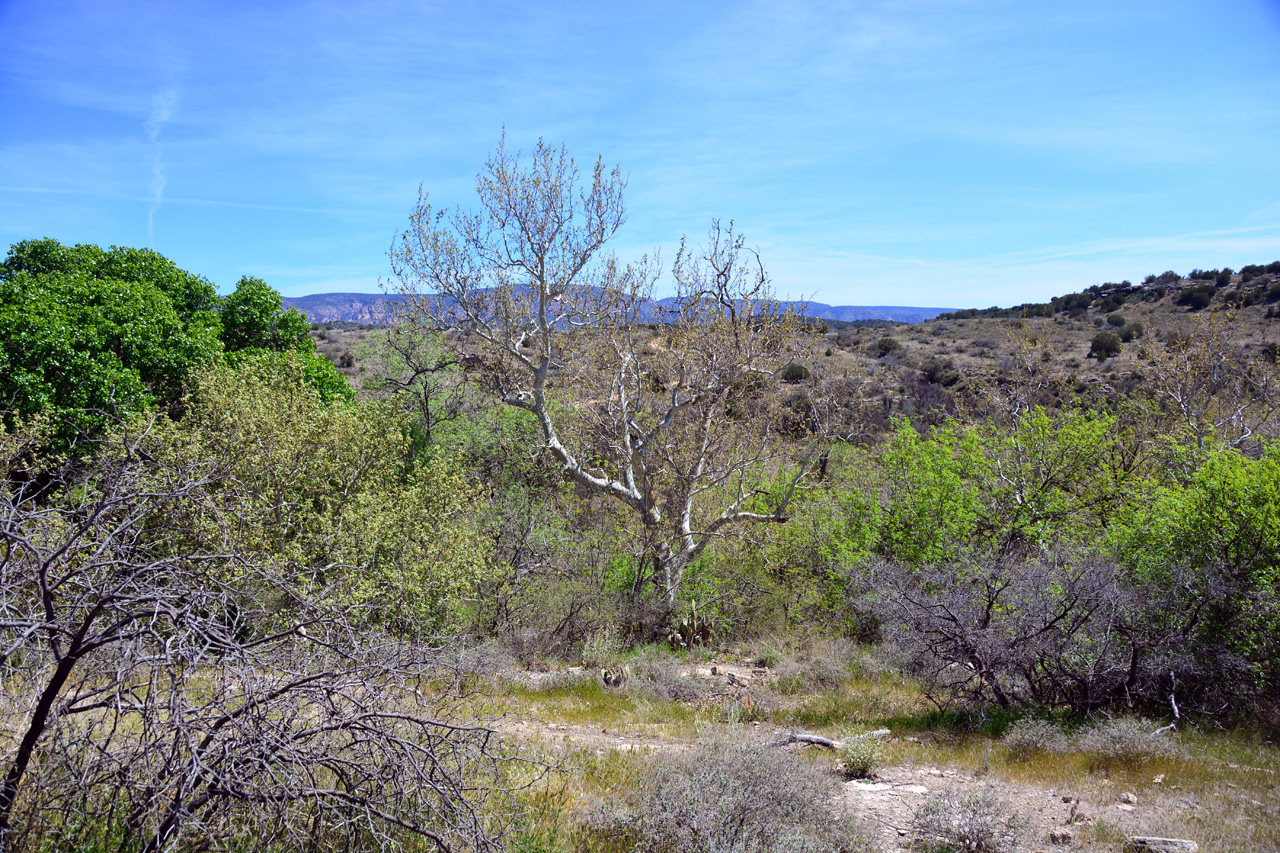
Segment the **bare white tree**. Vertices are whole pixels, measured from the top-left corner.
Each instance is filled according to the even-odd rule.
[[[478,177],[479,211],[433,209],[424,193],[392,250],[392,267],[406,306],[399,322],[451,332],[471,373],[489,383],[502,403],[526,411],[537,420],[546,449],[577,485],[629,507],[638,523],[634,596],[638,602],[651,590],[660,621],[671,614],[687,568],[716,538],[745,523],[785,521],[789,498],[808,469],[808,453],[795,464],[775,429],[776,395],[767,392],[773,375],[809,354],[810,339],[797,316],[775,299],[760,258],[731,227],[714,222],[705,245],[696,250],[683,243],[672,268],[677,297],[664,304],[651,299],[659,265],[646,258],[625,267],[603,249],[626,220],[621,172],[597,160],[585,185],[567,152],[539,142],[527,164],[501,142]]]
[[[1203,450],[1208,439],[1221,446],[1240,449],[1257,448],[1259,439],[1273,439],[1280,424],[1280,371],[1260,353],[1249,354],[1233,341],[1232,313],[1217,311],[1198,315],[1188,331],[1169,335],[1163,344],[1150,344],[1142,351],[1150,368],[1156,395],[1167,406],[1178,427]]]

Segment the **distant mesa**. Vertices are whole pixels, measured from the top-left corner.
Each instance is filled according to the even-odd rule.
[[[283,298],[284,306],[294,307],[314,323],[352,322],[361,323],[383,323],[388,315],[389,304],[400,298],[396,295],[359,293],[330,293]],[[816,319],[844,322],[875,320],[905,323],[923,322],[958,309],[942,307],[882,306],[834,306],[810,301],[805,307],[804,315]],[[674,303],[673,296],[657,301],[658,306],[666,307]]]
[[[351,293],[329,293],[292,297],[283,297],[284,307],[294,307],[311,322],[318,323],[349,322],[382,324],[388,313],[388,302],[399,298],[385,294]]]

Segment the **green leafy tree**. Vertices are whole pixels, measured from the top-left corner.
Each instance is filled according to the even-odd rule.
[[[881,456],[885,487],[878,549],[885,558],[914,565],[954,561],[976,553],[1023,558],[1047,555],[1060,545],[1086,545],[1099,539],[1124,507],[1134,479],[1142,475],[1141,457],[1123,450],[1119,424],[1110,416],[1081,410],[1052,415],[1037,407],[1004,427],[988,423],[968,428],[951,420],[923,436],[907,423],[901,422]]]
[[[229,352],[251,349],[279,351],[292,350],[312,353],[316,348],[309,336],[307,320],[293,308],[282,310],[282,299],[280,293],[259,278],[246,276],[237,283],[235,291],[223,301],[221,308],[224,345]]]
[[[889,559],[916,565],[955,559],[968,550],[980,519],[983,498],[977,488],[977,470],[984,462],[976,434],[951,421],[933,430],[924,438],[908,422],[899,422],[881,458],[886,483],[885,502],[879,538],[879,551]]]
[[[1280,444],[1271,443],[1257,460],[1231,449],[1209,449],[1189,481],[1161,489],[1150,505],[1133,512],[1126,524],[1118,525],[1110,537],[1136,585],[1164,592],[1172,604],[1151,617],[1171,624],[1184,647],[1177,651],[1190,654],[1199,669],[1200,680],[1213,682],[1212,689],[1242,696],[1258,693],[1273,700],[1280,692]]]
[[[314,341],[309,337],[307,320],[293,308],[282,309],[282,295],[259,278],[246,276],[237,283],[236,290],[221,304],[222,336],[229,364],[240,365],[249,357],[269,356],[279,365],[287,362],[298,365],[307,381],[318,391],[324,402],[354,399],[354,392],[340,371],[318,353]],[[280,359],[283,353],[296,354],[295,359]]]
[[[0,400],[12,415],[26,415],[47,408],[58,423],[57,440],[65,444],[78,433],[97,434],[110,419],[151,406],[177,403],[186,376],[194,367],[210,362],[221,351],[218,314],[210,307],[217,299],[209,282],[178,269],[156,252],[114,248],[107,252],[95,246],[66,247],[52,239],[15,244],[0,270]]]
[[[1119,355],[1122,349],[1121,337],[1114,332],[1103,331],[1096,334],[1091,341],[1088,357],[1101,361]]]
[[[184,323],[216,326],[219,298],[213,283],[206,278],[181,269],[169,259],[152,250],[113,246],[106,250],[92,244],[64,245],[57,240],[47,239],[20,241],[11,247],[0,274],[4,276],[22,272],[35,276],[51,273],[81,274],[94,279],[145,282],[157,288],[167,296]]]

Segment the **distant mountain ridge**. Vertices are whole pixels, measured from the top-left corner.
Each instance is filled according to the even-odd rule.
[[[328,293],[282,298],[285,307],[293,307],[306,316],[310,322],[321,323],[341,322],[380,323],[385,322],[388,304],[399,298],[395,295],[359,293]],[[804,317],[842,322],[850,322],[862,320],[880,320],[908,323],[925,322],[943,313],[958,310],[954,308],[938,307],[891,306],[835,306],[814,302],[805,303]],[[667,297],[655,301],[656,306],[665,308],[675,304],[675,297]]]

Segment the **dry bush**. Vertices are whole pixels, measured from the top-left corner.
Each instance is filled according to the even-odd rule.
[[[401,849],[406,842],[449,849],[497,850],[514,805],[502,794],[503,753],[492,730],[477,719],[438,649],[389,637],[369,626],[369,614],[306,569],[250,548],[224,461],[149,446],[139,434],[122,434],[99,443],[76,461],[39,456],[40,435],[0,433],[0,736],[4,780],[0,790],[0,848],[8,852],[102,848],[149,851],[210,847],[222,849]]]
[[[851,641],[834,639],[814,642],[803,652],[794,658],[780,652],[768,655],[774,662],[774,687],[783,693],[814,692],[839,688],[851,675],[855,646]]]
[[[628,688],[661,701],[700,702],[725,692],[725,687],[713,680],[681,675],[681,663],[672,659],[659,659],[648,661],[638,661],[628,666],[626,683]]]
[[[1070,743],[1066,735],[1058,726],[1046,720],[1029,718],[1017,721],[1006,730],[1003,736],[1003,742],[1011,761],[1018,762],[1029,761],[1044,755],[1066,752]]]
[[[748,746],[731,740],[717,739],[704,742],[686,754],[657,758],[645,786],[621,805],[600,807],[592,822],[598,831],[635,849],[655,853],[852,853],[872,849],[851,816],[839,814],[834,801],[836,793],[832,778],[801,758],[783,751]]]
[[[1175,758],[1182,754],[1182,749],[1171,732],[1155,733],[1161,726],[1153,721],[1139,717],[1115,717],[1101,722],[1077,735],[1075,742],[1078,749],[1091,755],[1095,769],[1135,769],[1152,760]]]
[[[992,701],[1002,706],[1066,707],[1083,718],[1118,701],[1141,697],[1155,703],[1166,700],[1169,669],[1186,669],[1179,630],[1147,617],[1160,609],[1159,590],[1128,586],[1110,562],[1093,556],[1028,562],[994,558],[920,568],[884,563],[870,573],[876,607],[886,627],[886,639],[904,655],[910,673],[920,678],[929,698],[942,708],[959,701],[981,705]]]
[[[1008,853],[1016,849],[1020,821],[1015,813],[1011,815],[1007,806],[990,794],[978,794],[956,799],[941,797],[930,798],[915,811],[912,824],[914,845],[931,853]]]

